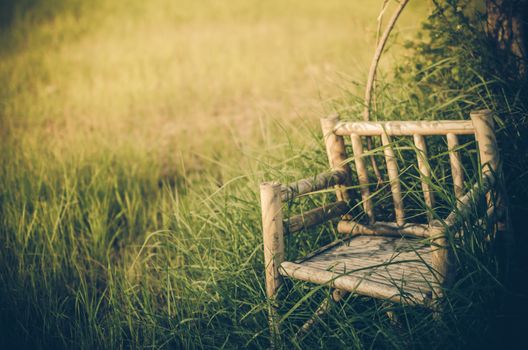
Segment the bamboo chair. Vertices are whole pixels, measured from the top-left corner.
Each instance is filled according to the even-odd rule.
[[[445,235],[455,231],[468,218],[474,203],[494,189],[501,170],[492,114],[489,110],[471,112],[471,120],[447,121],[342,122],[336,117],[320,119],[331,171],[286,185],[275,182],[262,183],[260,187],[264,251],[266,290],[270,303],[270,327],[275,337],[280,333],[276,304],[277,293],[283,278],[291,278],[334,288],[332,300],[339,301],[347,292],[408,305],[421,305],[432,308],[442,296],[442,292],[452,279],[453,263]],[[391,143],[391,136],[413,136],[416,148],[424,199],[427,207],[434,208],[434,196],[426,179],[430,174],[424,137],[430,135],[445,135],[447,141],[457,206],[442,223],[430,219],[427,224],[406,223],[398,167]],[[361,137],[368,137],[376,136],[381,137],[395,213],[396,222],[382,222],[375,219]],[[337,226],[338,233],[344,234],[345,238],[332,243],[297,261],[285,261],[284,248],[284,236],[337,218],[339,219]],[[464,181],[457,135],[474,135],[478,145],[482,176],[482,181],[472,187],[467,193],[463,193]],[[332,187],[336,188],[337,201],[327,206],[314,209],[283,221],[282,207],[284,202],[304,194]],[[348,216],[350,193],[346,186],[351,186],[351,169],[346,162],[345,135],[351,138],[352,147],[364,212],[368,218],[368,223],[354,222]],[[299,331],[306,332],[319,316],[329,307],[328,299],[319,308],[314,316]],[[504,205],[502,201],[488,199],[489,212]]]

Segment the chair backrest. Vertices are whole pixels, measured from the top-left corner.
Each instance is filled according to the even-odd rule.
[[[345,137],[350,138],[364,211],[371,222],[376,222],[366,161],[367,155],[364,150],[362,137],[380,137],[394,208],[395,220],[398,225],[403,225],[405,221],[405,210],[403,202],[398,164],[391,142],[391,136],[412,136],[416,152],[417,164],[421,179],[421,184],[425,205],[432,210],[435,204],[435,198],[434,193],[430,187],[431,169],[428,163],[428,157],[425,137],[429,136],[438,135],[446,137],[454,192],[457,199],[461,199],[464,194],[464,173],[459,148],[459,135],[474,135],[478,145],[480,162],[482,173],[490,176],[499,170],[500,163],[494,131],[493,117],[491,111],[487,110],[471,112],[471,120],[419,121],[359,122],[350,122],[340,121],[337,116],[321,119],[322,126],[328,158],[332,170],[340,171],[348,174],[345,184],[337,189],[336,193],[339,201],[350,199],[350,195],[346,188],[351,185],[351,169],[347,157]],[[432,215],[427,215],[430,221]]]

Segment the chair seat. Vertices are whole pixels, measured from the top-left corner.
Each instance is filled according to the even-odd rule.
[[[402,302],[423,304],[430,299],[432,290],[437,283],[431,267],[431,247],[419,239],[410,238],[364,235],[366,236],[355,236],[347,240],[335,242],[317,251],[294,263],[290,262],[283,262],[279,271],[282,275],[320,284],[331,284],[336,288],[370,296]]]

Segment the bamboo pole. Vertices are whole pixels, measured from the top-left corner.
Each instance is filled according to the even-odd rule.
[[[341,234],[364,235],[400,236],[427,237],[434,236],[442,232],[443,228],[440,226],[436,226],[420,224],[413,224],[407,223],[402,226],[391,222],[376,222],[370,225],[364,225],[351,220],[343,220],[338,223],[337,230]]]
[[[499,168],[499,162],[498,149],[494,132],[494,123],[492,114],[490,110],[482,110],[471,112],[470,116],[475,128],[475,135],[478,145],[482,174],[490,173],[493,177]],[[491,200],[491,196],[488,192],[487,197],[489,206],[494,205]]]
[[[367,122],[363,121],[357,122],[340,122],[335,126],[335,135],[347,136],[354,133],[361,136],[373,136],[386,134],[390,136],[410,136],[415,134],[427,136],[428,135],[444,135],[451,133],[462,135],[471,135],[475,133],[474,125],[471,121],[463,120],[444,120],[440,121],[398,121],[376,122]]]
[[[292,217],[284,221],[288,226],[287,233],[294,233],[303,230],[332,219],[347,213],[350,209],[347,203],[343,201],[338,201],[325,206],[316,208]]]
[[[308,193],[332,187],[346,182],[347,178],[347,174],[342,171],[331,171],[329,172],[322,173],[310,178],[306,178],[286,185],[281,187],[281,197],[282,201],[287,201]]]
[[[478,143],[479,153],[482,169],[482,175],[489,174],[496,177],[496,181],[497,195],[495,199],[495,203],[492,203],[490,193],[488,193],[488,206],[494,206],[498,216],[497,229],[499,238],[504,240],[507,250],[512,249],[514,237],[510,229],[509,215],[508,210],[506,192],[503,184],[501,180],[502,174],[502,163],[499,155],[499,151],[494,130],[494,125],[493,114],[491,110],[483,110],[471,112],[470,116],[475,128],[476,139]]]
[[[395,210],[396,222],[399,225],[403,225],[405,222],[405,218],[404,209],[401,191],[401,187],[399,179],[399,174],[398,167],[395,155],[390,143],[390,137],[386,134],[382,134],[381,137],[384,148],[384,152],[387,166],[387,171],[389,179],[394,205]]]
[[[463,195],[463,177],[464,175],[461,160],[460,153],[456,150],[459,145],[459,143],[457,135],[452,133],[447,133],[447,140],[453,181],[455,197],[459,200]]]
[[[347,174],[345,184],[346,186],[350,185],[350,168],[346,162],[347,156],[345,147],[344,138],[335,134],[334,129],[339,121],[338,115],[334,115],[326,118],[321,118],[321,125],[330,167],[335,171],[341,171]],[[351,198],[348,192],[343,186],[339,185],[336,188],[336,193],[338,201],[347,201]]]
[[[427,160],[427,149],[425,140],[422,135],[415,134],[413,136],[415,145],[417,150],[417,156],[418,166],[420,173],[422,189],[424,197],[425,203],[428,209],[427,216],[430,223],[433,218],[432,211],[434,207],[434,195],[429,186],[428,179],[431,179],[431,174],[430,167]]]
[[[500,160],[498,152],[498,148],[494,131],[494,123],[492,113],[490,110],[481,110],[477,111],[471,112],[470,116],[475,130],[475,136],[478,143],[480,160],[482,167],[482,173],[490,172],[494,175],[500,168]]]
[[[363,204],[364,210],[367,215],[371,224],[375,222],[375,214],[374,214],[372,201],[370,197],[368,174],[363,155],[363,147],[361,137],[356,134],[351,134],[351,138],[356,168],[358,176]]]
[[[278,340],[280,333],[278,317],[276,309],[276,295],[281,283],[281,278],[278,270],[280,265],[284,259],[284,244],[283,231],[282,204],[280,195],[281,185],[275,182],[265,182],[260,185],[262,220],[266,287],[266,292],[270,302],[269,317],[270,327],[274,341]]]

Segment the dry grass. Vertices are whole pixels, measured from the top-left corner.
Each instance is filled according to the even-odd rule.
[[[259,227],[257,184],[263,179],[285,178],[318,171],[326,167],[318,139],[310,134],[320,115],[346,104],[346,95],[365,79],[375,39],[376,17],[382,3],[356,0],[294,1],[102,1],[41,1],[0,35],[0,90],[1,156],[0,191],[0,276],[1,324],[11,338],[1,340],[9,345],[56,348],[177,347],[268,346]],[[307,341],[308,346],[329,346],[350,339],[358,346],[379,336],[374,326],[357,331],[348,323],[332,334]],[[426,12],[425,3],[411,5],[401,19],[397,41],[412,35]],[[398,49],[392,49],[383,60],[382,69],[387,72]],[[398,337],[389,331],[382,344],[389,344]],[[295,329],[295,318],[288,328]]]
[[[206,1],[129,1],[125,3],[103,2],[89,5],[72,1],[71,8],[36,24],[22,23],[12,31],[10,44],[17,48],[4,54],[0,63],[1,80],[4,87],[1,97],[3,102],[2,119],[10,131],[34,137],[50,136],[54,145],[67,149],[81,141],[102,143],[110,147],[116,147],[116,142],[142,142],[144,147],[155,149],[164,147],[162,141],[178,139],[178,146],[202,150],[207,147],[194,133],[214,136],[216,140],[231,140],[234,136],[246,142],[254,137],[262,119],[294,120],[299,119],[313,121],[330,109],[329,101],[342,98],[341,89],[352,82],[363,82],[374,45],[377,14],[382,4],[336,0],[321,2],[270,1],[266,2],[233,0],[228,2]],[[409,9],[399,24],[400,37],[412,35],[426,11],[422,5]],[[390,64],[392,51],[383,62],[385,71]]]

